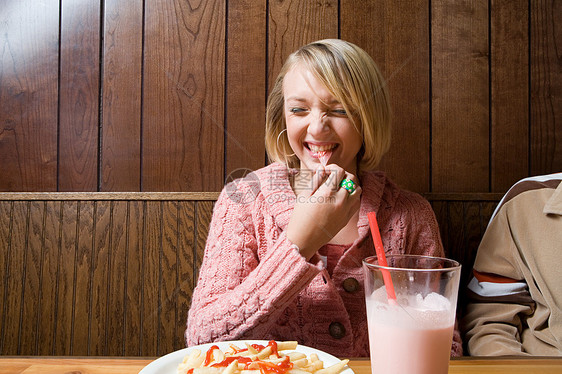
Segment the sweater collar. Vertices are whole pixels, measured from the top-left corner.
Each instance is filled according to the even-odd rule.
[[[296,169],[290,169],[279,163],[274,163],[263,169],[265,173],[260,173],[261,190],[278,227],[283,231],[287,228],[296,200],[296,196],[290,185],[289,178],[298,172]],[[370,234],[367,213],[374,211],[377,213],[381,205],[382,196],[385,186],[389,181],[383,172],[363,172],[360,177],[362,190],[358,226],[359,241],[361,241]]]

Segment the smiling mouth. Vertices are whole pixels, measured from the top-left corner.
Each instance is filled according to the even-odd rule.
[[[305,147],[312,152],[313,156],[319,157],[319,153],[321,155],[328,153],[332,153],[331,152],[338,147],[338,145],[336,144],[322,145],[316,145],[309,143],[305,143]]]

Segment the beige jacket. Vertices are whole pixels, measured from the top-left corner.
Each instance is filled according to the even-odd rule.
[[[474,276],[468,287],[470,300],[462,323],[469,354],[474,356],[495,355],[527,355],[558,356],[562,354],[562,173],[522,180],[513,186],[500,203],[489,225],[478,250],[474,266]]]

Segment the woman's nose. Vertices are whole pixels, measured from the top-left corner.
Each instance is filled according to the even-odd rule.
[[[327,115],[324,113],[313,113],[311,116],[310,122],[308,126],[308,132],[311,134],[320,134],[329,131],[329,127]]]

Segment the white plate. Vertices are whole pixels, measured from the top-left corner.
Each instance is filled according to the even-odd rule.
[[[168,354],[157,359],[149,364],[140,371],[139,374],[176,374],[178,365],[182,362],[185,356],[189,354],[192,350],[197,349],[204,353],[213,345],[217,345],[223,352],[229,348],[229,344],[233,344],[241,348],[245,347],[245,343],[252,344],[259,344],[265,346],[269,343],[265,340],[240,340],[238,341],[229,341],[205,344],[182,349]],[[313,353],[317,354],[319,359],[324,362],[324,368],[335,364],[341,361],[341,360],[334,356],[322,351],[299,344],[295,351],[303,353],[309,356]],[[341,374],[354,374],[354,372],[348,367],[341,372]]]

